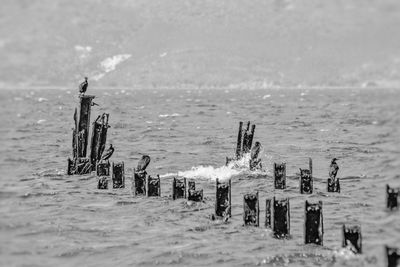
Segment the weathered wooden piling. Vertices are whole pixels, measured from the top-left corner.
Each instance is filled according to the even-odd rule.
[[[304,230],[305,244],[313,243],[319,245],[323,245],[323,221],[322,204],[322,200],[317,203],[310,203],[307,201],[305,201],[305,215]]]
[[[74,116],[74,120],[75,126],[73,130],[72,145],[72,152],[73,159],[68,159],[68,163],[67,172],[68,175],[79,174],[85,174],[91,172],[94,168],[91,163],[89,159],[86,158],[87,154],[88,140],[90,121],[90,116],[91,112],[92,100],[96,97],[89,95],[79,95],[79,102],[78,106],[75,110]]]
[[[125,186],[125,177],[124,166],[124,162],[114,164],[114,161],[112,164],[112,177],[113,187],[114,189],[119,188],[124,188]]]
[[[161,193],[160,178],[158,174],[157,177],[152,177],[149,175],[147,175],[146,178],[146,196],[148,197],[159,196],[157,197],[161,196]]]
[[[146,180],[147,172],[145,171],[136,171],[136,169],[134,169],[133,192],[135,196],[140,195],[146,195]]]
[[[109,176],[110,174],[110,164],[108,160],[104,160],[106,161],[98,162],[96,165],[96,172],[97,176]]]
[[[274,163],[274,185],[275,189],[285,189],[286,187],[286,163],[279,163],[281,164]]]
[[[387,209],[392,210],[394,209],[398,209],[398,197],[400,189],[398,188],[392,188],[388,185],[386,185],[387,199]]]
[[[400,253],[398,248],[390,247],[386,246],[385,249],[386,249],[387,259],[387,266],[390,267],[396,267],[400,266]]]
[[[290,236],[290,207],[288,198],[278,200],[274,197],[273,199],[266,199],[266,221],[265,225],[269,228],[272,226],[273,233],[276,238],[284,238]]]
[[[100,189],[108,189],[108,177],[99,177],[98,180],[98,184],[97,188]]]
[[[255,125],[251,125],[251,129],[250,126],[250,121],[248,121],[245,129],[243,129],[243,121],[239,122],[239,128],[237,141],[236,148],[236,160],[240,159],[243,155],[245,153],[249,153],[251,149],[255,130]],[[227,165],[231,159],[227,158]]]
[[[215,214],[216,216],[225,217],[231,217],[231,181],[230,179],[226,181],[220,181],[217,177],[216,182],[216,195],[215,210]]]
[[[201,202],[203,199],[203,189],[199,190],[196,190],[195,181],[188,181],[188,200],[197,202]]]
[[[242,131],[243,123],[241,120],[239,123],[239,128],[237,141],[236,154],[236,159],[239,159],[242,155]],[[227,159],[227,164],[228,162],[228,157]]]
[[[266,199],[266,205],[265,222],[265,227],[268,228],[272,228],[272,209],[273,202],[272,204],[272,199]]]
[[[244,195],[243,200],[244,213],[243,214],[244,225],[259,226],[259,201],[258,192],[254,192],[256,193],[249,193]]]
[[[176,177],[173,178],[172,189],[172,196],[173,200],[175,200],[181,198],[186,198],[186,178],[181,179],[177,179]]]
[[[246,130],[244,131],[242,145],[242,155],[245,153],[249,153],[251,149],[253,138],[255,130],[255,125],[251,125],[251,132],[250,129],[250,121],[248,121],[247,124]]]
[[[353,253],[357,254],[361,254],[362,252],[362,243],[361,226],[358,225],[349,227],[345,225],[343,225],[342,232],[343,232],[343,236],[342,247],[350,249]]]
[[[313,192],[313,180],[312,175],[310,170],[300,168],[300,193],[303,194],[312,194]]]
[[[327,181],[327,191],[330,192],[335,192],[340,193],[340,179],[338,178],[332,179],[334,178],[328,178]]]
[[[273,227],[274,236],[278,238],[284,238],[289,236],[290,232],[290,210],[289,199],[287,198],[279,200],[276,200],[274,196],[273,201],[273,212],[274,216]]]
[[[77,147],[76,145],[76,154],[78,158],[85,157],[87,156],[88,137],[89,135],[90,120],[92,100],[96,97],[91,95],[80,95],[79,97],[80,101],[80,105],[78,107],[78,116],[76,121],[75,135]]]
[[[109,114],[104,113],[96,119],[93,123],[92,130],[92,135],[90,148],[91,148],[90,154],[90,158],[92,166],[95,167],[97,162],[100,161],[101,158],[104,151],[107,138],[107,131],[109,127],[108,123],[109,119]]]

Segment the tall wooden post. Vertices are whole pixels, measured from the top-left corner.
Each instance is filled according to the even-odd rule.
[[[79,95],[79,103],[77,108],[75,108],[74,116],[74,120],[75,126],[73,130],[72,145],[73,155],[73,159],[68,159],[68,166],[67,173],[68,175],[77,174],[84,174],[88,173],[94,169],[90,161],[90,159],[86,158],[87,154],[88,141],[92,100],[96,97],[89,95]]]
[[[86,157],[87,153],[88,139],[90,123],[90,116],[91,112],[92,100],[96,97],[89,95],[80,95],[79,98],[79,102],[76,125],[75,130],[76,146],[76,150],[77,148],[76,154],[78,158],[82,158]]]
[[[239,123],[239,127],[237,143],[236,152],[236,159],[239,159],[241,157],[242,153],[242,131],[243,123],[241,120]]]
[[[108,122],[109,118],[109,114],[104,113],[102,116],[98,116],[98,117],[93,123],[92,131],[92,135],[90,147],[91,149],[90,158],[93,169],[94,170],[97,162],[101,159],[102,154],[105,148],[106,141],[107,137],[107,131],[109,127]]]

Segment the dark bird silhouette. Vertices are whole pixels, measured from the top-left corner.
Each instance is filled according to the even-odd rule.
[[[143,155],[141,159],[139,161],[137,166],[136,171],[144,171],[147,167],[149,164],[151,159],[150,158],[148,155]]]
[[[80,84],[79,87],[79,91],[81,94],[85,94],[86,90],[87,92],[88,83],[88,79],[89,78],[85,77],[85,81]]]
[[[111,143],[109,147],[102,155],[101,160],[108,160],[112,155],[114,151],[114,148]]]
[[[331,162],[329,173],[329,177],[333,179],[335,179],[338,171],[339,169],[339,167],[337,163],[336,162],[337,159],[335,158],[333,158]]]

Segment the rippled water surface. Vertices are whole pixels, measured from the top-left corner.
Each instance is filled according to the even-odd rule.
[[[126,162],[127,188],[119,190],[96,190],[96,176],[66,176],[67,159],[71,154],[71,132],[76,97],[75,92],[56,90],[40,90],[0,91],[1,144],[0,163],[0,266],[148,266],[159,265],[180,266],[197,265],[220,266],[385,266],[384,245],[400,245],[400,213],[385,211],[385,183],[400,186],[400,90],[255,90],[151,91],[98,90],[90,88],[89,93],[96,95],[95,102],[101,105],[93,107],[92,118],[103,112],[110,112],[110,125],[108,140],[116,149],[112,160]],[[243,194],[256,190],[260,193],[261,224],[264,225],[265,199],[273,196],[290,198],[291,212],[291,239],[275,240],[268,229],[242,226]],[[225,157],[233,155],[239,120],[250,120],[256,124],[255,140],[263,144],[262,158],[265,171],[254,173],[244,170],[224,169]],[[132,170],[143,152],[153,157],[147,172],[162,175],[161,198],[133,197],[131,191]],[[304,204],[305,199],[314,202],[323,200],[324,226],[324,246],[303,245]],[[232,218],[226,223],[208,219],[214,210],[215,177],[232,178]],[[174,173],[197,179],[197,186],[205,190],[205,202],[197,203],[171,199],[171,180]],[[349,256],[341,250],[341,227],[343,223],[362,225],[363,243],[363,256]],[[309,156],[314,160],[315,191],[313,195],[299,195],[297,174],[299,167],[307,167]],[[339,159],[342,194],[326,193],[326,180],[330,160],[333,156]],[[287,161],[288,187],[285,191],[274,191],[271,174],[272,163]]]

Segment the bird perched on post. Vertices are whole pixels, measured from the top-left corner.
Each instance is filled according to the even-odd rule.
[[[148,155],[142,155],[142,157],[139,161],[137,166],[136,171],[144,171],[147,167],[149,164],[151,159],[150,158]]]
[[[335,179],[338,171],[339,169],[339,167],[337,163],[336,162],[337,158],[333,158],[331,162],[329,173],[329,177],[333,179]]]
[[[104,152],[101,158],[101,160],[108,160],[112,155],[114,151],[114,146],[113,148],[112,144],[110,144],[109,148]]]
[[[79,91],[83,96],[87,90],[88,84],[88,77],[85,77],[85,81],[80,84],[79,87]]]

